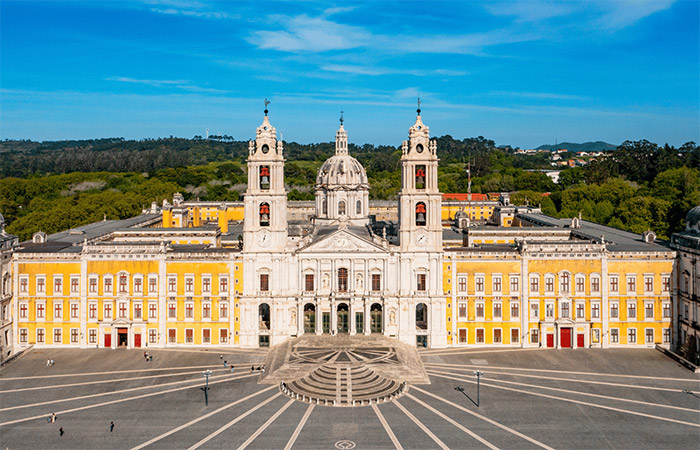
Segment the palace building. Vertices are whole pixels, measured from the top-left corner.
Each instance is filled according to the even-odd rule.
[[[401,147],[401,186],[396,203],[369,201],[369,181],[363,166],[348,152],[348,137],[342,118],[335,137],[335,153],[318,169],[314,202],[288,202],[284,179],[284,147],[266,113],[249,146],[247,189],[242,203],[187,202],[178,194],[161,208],[154,204],[140,216],[121,221],[104,221],[49,236],[38,232],[32,241],[15,245],[12,260],[12,332],[16,350],[32,346],[116,347],[269,346],[303,334],[384,335],[409,344],[434,348],[470,346],[580,348],[671,346],[677,332],[672,332],[675,251],[649,232],[639,235],[580,220],[551,218],[530,206],[520,207],[485,199],[444,204],[438,188],[438,149],[419,113]]]

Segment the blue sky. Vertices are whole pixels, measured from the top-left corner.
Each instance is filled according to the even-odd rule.
[[[159,0],[135,2],[17,2],[1,0],[0,11],[0,137],[40,140],[112,137],[139,138],[204,135],[206,129],[242,140],[251,139],[262,118],[263,98],[270,98],[270,119],[285,140],[303,143],[332,141],[342,108],[350,142],[399,145],[415,118],[416,96],[422,99],[423,118],[434,137],[447,134],[459,139],[480,135],[502,143],[526,148],[556,141],[604,140],[613,143],[643,139],[679,146],[688,141],[700,142],[700,1],[509,2],[389,2],[212,2],[201,0]]]

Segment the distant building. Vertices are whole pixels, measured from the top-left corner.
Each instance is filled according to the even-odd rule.
[[[19,242],[17,237],[6,233],[4,229],[4,218],[0,213],[0,362],[4,361],[7,357],[11,355],[14,343],[12,305],[11,301],[13,297],[12,274],[13,276],[11,261],[13,251]]]

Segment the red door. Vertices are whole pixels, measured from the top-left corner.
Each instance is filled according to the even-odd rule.
[[[107,347],[111,347],[111,334],[105,334],[104,337],[104,346]]]
[[[582,348],[585,346],[584,341],[584,334],[577,334],[577,346],[578,348]]]
[[[571,328],[561,328],[560,331],[560,340],[561,348],[571,348],[572,344],[571,337]]]
[[[134,347],[138,348],[141,347],[141,334],[134,334]]]
[[[553,348],[554,346],[554,334],[549,333],[548,335],[547,333],[547,347],[549,348]]]

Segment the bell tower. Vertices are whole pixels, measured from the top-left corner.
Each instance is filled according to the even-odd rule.
[[[430,141],[429,127],[423,124],[421,116],[420,99],[418,99],[417,117],[414,125],[409,128],[409,141],[403,141],[401,161],[402,175],[402,185],[399,195],[399,223],[400,247],[402,251],[420,251],[437,252],[442,251],[441,196],[438,187],[438,168],[437,145],[435,140]]]
[[[243,252],[280,252],[285,249],[287,238],[287,196],[284,185],[284,169],[283,142],[276,140],[276,130],[269,122],[267,106],[270,102],[265,98],[265,115],[262,124],[256,129],[256,139],[249,142],[249,155],[247,160],[248,176],[248,185],[244,199],[244,209]]]

